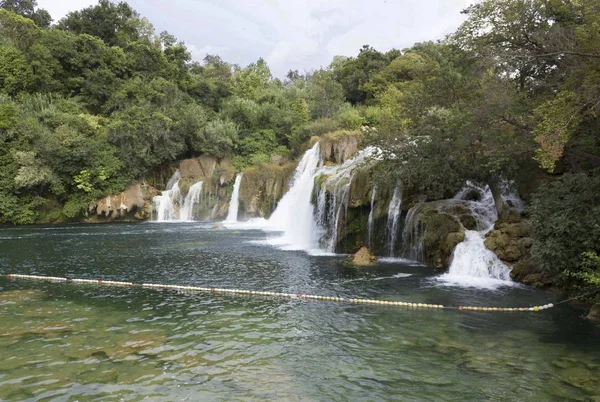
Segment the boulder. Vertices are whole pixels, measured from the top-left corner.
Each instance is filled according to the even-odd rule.
[[[495,253],[501,260],[509,265],[513,265],[521,260],[529,258],[533,241],[531,237],[532,225],[529,220],[522,218],[516,218],[516,214],[512,214],[505,220],[500,221],[496,223],[495,229],[486,234],[485,246]]]
[[[352,256],[352,263],[356,266],[371,266],[377,263],[377,257],[371,254],[371,253],[367,247],[363,246]]]

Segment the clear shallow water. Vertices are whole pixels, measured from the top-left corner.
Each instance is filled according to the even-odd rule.
[[[564,305],[539,314],[409,310],[387,307],[180,293],[176,292],[16,281],[0,278],[0,400],[275,400],[300,401],[393,400],[523,400],[592,400],[600,397],[600,331],[579,317],[580,313]],[[214,230],[196,223],[166,224],[77,225],[0,230],[0,272],[85,277],[132,281],[244,288],[446,304],[524,306],[557,301],[553,294],[522,287],[504,287],[494,290],[440,286],[431,270],[399,260],[366,269],[347,268],[340,258],[280,250],[256,243],[267,236],[261,231]]]

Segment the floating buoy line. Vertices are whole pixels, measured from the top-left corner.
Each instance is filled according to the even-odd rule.
[[[223,294],[246,295],[279,298],[326,301],[356,304],[363,304],[406,307],[411,308],[434,309],[445,309],[471,311],[502,312],[537,312],[555,307],[552,303],[538,306],[513,308],[499,307],[461,306],[446,306],[439,304],[430,304],[355,298],[348,298],[314,295],[299,293],[283,293],[264,291],[257,291],[238,289],[174,285],[147,283],[139,283],[115,281],[99,279],[86,279],[46,276],[14,274],[5,274],[5,278],[16,280],[24,280],[58,282],[104,286],[127,287],[137,287],[153,289],[169,289],[190,292],[195,292],[215,294]],[[556,304],[559,304],[569,300],[565,300]]]

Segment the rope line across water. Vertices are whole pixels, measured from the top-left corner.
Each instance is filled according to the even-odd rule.
[[[464,306],[446,306],[439,304],[429,304],[354,298],[348,298],[313,295],[298,293],[281,293],[265,291],[255,291],[239,289],[232,289],[209,287],[204,287],[143,283],[126,282],[97,279],[85,279],[45,276],[14,274],[6,274],[7,279],[31,280],[35,280],[55,282],[63,282],[98,285],[111,286],[138,287],[156,289],[170,289],[194,292],[247,295],[296,299],[316,300],[357,304],[365,304],[395,306],[409,307],[413,308],[446,309],[470,311],[503,312],[537,312],[555,307],[553,303],[537,306],[516,308],[494,307]]]

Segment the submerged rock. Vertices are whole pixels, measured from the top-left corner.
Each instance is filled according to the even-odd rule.
[[[377,257],[372,254],[371,253],[368,248],[363,246],[352,256],[352,263],[357,266],[371,266],[377,263]]]

